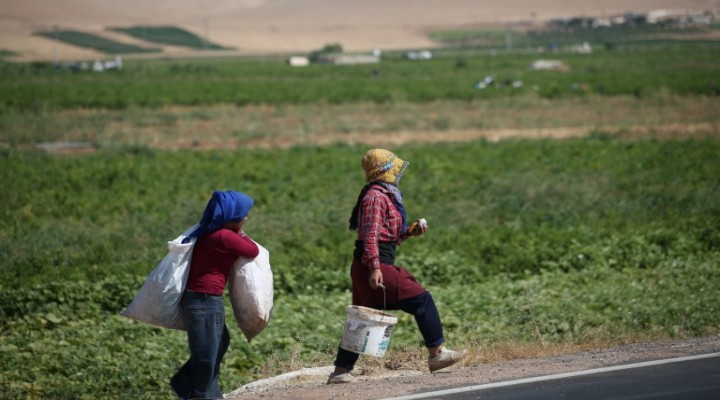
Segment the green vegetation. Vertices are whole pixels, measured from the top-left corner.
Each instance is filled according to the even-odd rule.
[[[38,32],[37,35],[43,36],[54,40],[58,40],[75,46],[88,48],[109,54],[145,53],[162,51],[158,48],[149,48],[131,45],[115,41],[91,34],[83,32],[70,30],[61,30],[50,32]]]
[[[8,57],[16,56],[19,53],[13,52],[15,51],[0,49],[0,59]]]
[[[110,28],[110,30],[121,32],[142,40],[159,44],[179,46],[200,49],[216,50],[231,49],[214,43],[209,42],[205,39],[183,29],[171,26],[135,26],[126,28],[119,27],[117,28]]]
[[[6,398],[167,397],[167,379],[186,357],[184,334],[143,325],[118,317],[164,252],[164,244],[197,220],[212,189],[242,189],[258,202],[247,232],[270,250],[276,278],[277,305],[271,326],[249,346],[233,328],[233,344],[224,365],[223,386],[229,390],[251,379],[268,356],[299,351],[301,359],[329,364],[342,330],[343,306],[349,302],[347,273],[353,238],[345,223],[362,179],[357,160],[364,148],[340,147],[263,151],[162,152],[128,148],[79,157],[53,157],[37,152],[5,150],[0,160],[5,206],[0,217],[0,251],[4,254],[0,290],[2,390]],[[436,294],[450,341],[457,346],[514,341],[572,342],[594,337],[619,337],[635,331],[658,338],[711,334],[720,328],[720,311],[716,297],[720,283],[720,214],[719,143],[715,141],[618,142],[602,137],[562,141],[517,141],[405,147],[395,150],[413,162],[403,185],[411,218],[427,217],[433,232],[401,246],[399,264],[406,265]],[[412,320],[402,316],[392,347],[419,345]]]
[[[180,28],[169,26],[135,26],[127,28],[110,28],[109,30],[123,33],[150,43],[188,47],[199,49],[218,50],[230,48],[209,42],[199,36]],[[35,34],[54,40],[58,40],[75,46],[87,48],[109,54],[124,54],[158,52],[163,49],[137,46],[119,42],[96,35],[84,32],[72,30],[39,31]]]
[[[343,49],[340,43],[330,44],[325,45],[322,49],[311,51],[308,57],[310,61],[314,63],[320,61],[321,57],[334,54],[339,54],[343,53]]]
[[[188,61],[124,62],[123,70],[112,74],[81,74],[37,68],[32,65],[0,63],[4,81],[0,88],[0,114],[79,108],[101,108],[124,109],[131,107],[155,107],[171,104],[183,105],[222,104],[283,104],[375,102],[380,103],[425,102],[440,100],[470,101],[531,94],[550,99],[591,94],[653,97],[660,91],[684,95],[717,95],[720,91],[717,80],[720,61],[715,52],[701,51],[691,44],[675,50],[649,49],[639,57],[637,52],[602,52],[590,55],[565,55],[562,59],[571,68],[569,72],[547,71],[532,71],[527,68],[538,55],[514,54],[490,57],[484,54],[464,55],[460,64],[454,55],[421,62],[390,58],[379,65],[340,66],[314,65],[303,68],[292,68],[278,59]],[[498,83],[505,83],[504,88],[493,87],[486,90],[476,90],[476,82],[492,74]],[[523,87],[513,88],[506,83],[513,80],[523,81]],[[372,72],[379,68],[382,74],[379,78]]]
[[[350,301],[348,271],[354,237],[346,222],[363,180],[358,160],[367,147],[338,144],[258,150],[249,146],[252,139],[379,133],[408,132],[443,134],[451,130],[564,128],[592,128],[610,119],[628,129],[627,137],[596,128],[590,137],[562,140],[477,141],[458,144],[405,144],[392,148],[412,163],[402,185],[410,218],[426,217],[431,233],[401,245],[398,260],[432,291],[442,314],[448,340],[455,347],[539,343],[543,346],[690,337],[720,333],[720,175],[720,142],[716,138],[719,58],[702,42],[680,46],[646,45],[641,53],[603,49],[588,55],[563,55],[570,72],[527,71],[537,55],[453,49],[427,61],[407,61],[392,53],[380,65],[288,67],[280,58],[182,61],[128,61],[113,74],[84,74],[55,69],[51,63],[0,64],[0,181],[4,185],[0,219],[0,399],[170,398],[168,379],[188,356],[184,333],[156,328],[120,317],[172,240],[200,217],[212,189],[237,189],[248,193],[257,201],[246,231],[269,250],[275,275],[276,305],[270,326],[250,345],[233,326],[231,348],[223,363],[222,386],[226,391],[289,366],[330,365],[343,328],[344,308]],[[165,141],[215,140],[237,150],[151,150],[149,136],[159,131]],[[412,318],[397,312],[400,321],[391,341],[391,353],[421,346]],[[89,141],[95,151],[85,154],[55,155],[32,149],[34,143],[59,140]],[[495,85],[476,91],[475,82],[492,74],[498,83],[520,78],[525,84],[518,89]],[[632,129],[660,127],[670,140],[639,139]],[[705,139],[685,140],[692,125],[708,133]]]

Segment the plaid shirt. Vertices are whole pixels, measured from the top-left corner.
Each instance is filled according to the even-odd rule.
[[[408,237],[403,232],[403,225],[402,216],[395,206],[386,189],[378,185],[373,185],[366,193],[361,202],[358,225],[358,239],[363,241],[362,263],[372,269],[380,269],[379,250],[378,242],[394,242],[399,244]]]

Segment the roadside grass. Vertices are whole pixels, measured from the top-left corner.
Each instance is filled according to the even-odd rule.
[[[508,304],[503,307],[503,315],[493,314],[485,303],[468,298],[464,301],[472,305],[473,311],[463,316],[465,327],[446,329],[449,348],[468,350],[468,354],[462,365],[490,364],[508,360],[547,357],[583,351],[609,348],[634,343],[646,343],[699,336],[710,336],[720,334],[720,325],[710,326],[698,336],[679,325],[668,331],[650,321],[658,318],[678,307],[691,314],[709,306],[710,314],[719,308],[711,303],[713,294],[719,287],[717,283],[707,285],[687,282],[687,290],[678,286],[686,286],[677,277],[692,276],[705,280],[717,280],[720,275],[716,259],[701,267],[690,266],[679,271],[663,267],[654,268],[654,277],[643,277],[646,273],[628,268],[622,271],[605,270],[599,273],[606,277],[584,285],[582,290],[568,289],[562,299],[551,299],[545,294],[555,292],[558,287],[577,285],[578,275],[597,272],[564,273],[542,279],[544,283],[512,298],[501,293],[505,290],[498,282],[484,282],[476,286],[451,288],[453,292],[460,291],[466,295],[472,291],[485,292],[487,297],[498,297]],[[427,372],[427,354],[422,345],[413,320],[400,312],[389,311],[401,317],[391,340],[390,350],[383,358],[361,357],[357,365],[357,374],[374,375],[389,371],[406,370]],[[307,344],[300,338],[288,352],[273,354],[259,366],[255,379],[261,379],[314,366],[331,366],[334,360],[335,348],[329,346],[309,352],[311,356],[301,357],[307,350]],[[612,297],[621,292],[614,301],[618,308],[612,317],[588,311],[596,306],[598,296]],[[484,320],[509,321],[517,318],[527,320],[526,324],[517,324],[484,332],[473,325],[484,324]],[[449,292],[430,288],[441,305],[440,309],[442,318],[448,317],[448,308],[462,303],[446,300]],[[623,320],[623,307],[629,313],[640,314],[648,312],[642,328]],[[671,300],[673,293],[686,292],[696,299],[692,302]],[[531,286],[534,279],[516,281],[520,286]],[[538,319],[528,318],[528,309],[537,310]],[[581,326],[571,326],[571,319],[583,319]],[[337,323],[342,324],[342,319],[335,318]],[[604,268],[590,268],[597,271]]]
[[[604,332],[594,332],[582,340],[576,341],[541,343],[510,338],[502,339],[492,342],[482,342],[475,337],[465,343],[445,343],[450,349],[467,351],[467,355],[458,366],[488,365],[512,360],[542,358],[593,350],[605,349],[628,344],[657,342],[670,339],[667,335],[645,335],[635,332],[628,332],[625,337],[603,338]],[[368,376],[395,371],[415,371],[427,373],[427,351],[421,346],[400,345],[392,346],[383,358],[364,356],[358,361],[355,374]],[[311,366],[333,366],[334,356],[327,356],[318,360],[309,360],[305,363],[299,363],[281,357],[269,360],[262,365],[259,371],[258,379],[264,379]]]

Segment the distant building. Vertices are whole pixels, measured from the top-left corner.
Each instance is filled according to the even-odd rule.
[[[699,24],[708,25],[712,23],[712,17],[706,13],[701,11],[693,10],[667,9],[661,9],[659,10],[652,11],[647,14],[647,22],[653,24],[667,22],[677,23],[682,25],[693,24]]]
[[[428,60],[432,59],[433,55],[431,51],[427,50],[424,50],[420,51],[411,51],[404,53],[404,57],[411,60]]]
[[[318,56],[316,63],[340,65],[370,64],[380,63],[380,57],[375,55],[363,54],[352,55],[350,54],[325,54]]]
[[[123,63],[121,58],[118,54],[114,60],[102,60],[96,59],[92,64],[91,70],[97,72],[101,72],[115,69],[119,70],[123,68]]]
[[[307,66],[311,63],[310,62],[308,57],[300,56],[293,56],[288,59],[288,63],[289,65],[298,67],[301,66]]]
[[[714,21],[718,20],[718,14],[716,10],[712,11],[689,10],[679,9],[659,9],[646,13],[627,13],[623,15],[595,17],[580,17],[556,19],[551,20],[546,24],[546,28],[551,30],[571,32],[576,29],[599,28],[607,28],[620,25],[630,25],[635,26],[647,24],[665,24],[678,26],[701,25],[711,25]]]

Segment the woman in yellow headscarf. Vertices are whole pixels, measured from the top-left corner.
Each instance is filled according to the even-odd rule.
[[[418,236],[428,232],[428,226],[424,219],[416,220],[409,228],[401,191],[398,186],[409,163],[404,161],[388,150],[374,149],[365,153],[361,163],[365,174],[366,184],[360,192],[349,221],[350,229],[358,232],[351,271],[353,304],[379,309],[402,310],[414,316],[429,353],[428,365],[431,372],[453,365],[464,357],[465,353],[446,349],[443,345],[445,340],[440,317],[430,292],[423,288],[407,270],[394,264],[397,245],[411,236]],[[328,379],[328,384],[353,382],[354,378],[350,372],[360,355],[339,347],[335,363],[335,369]]]

